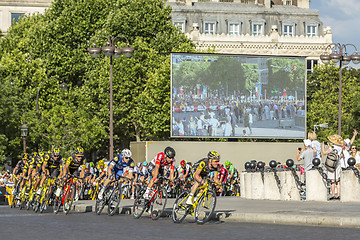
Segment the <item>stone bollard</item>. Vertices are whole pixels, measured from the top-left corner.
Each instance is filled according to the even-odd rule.
[[[251,179],[251,199],[259,199],[263,200],[264,198],[264,183],[262,179],[262,175],[260,172],[256,172],[252,174]]]
[[[273,200],[280,200],[281,194],[280,196],[280,191],[277,185],[277,183],[275,179],[274,172],[265,172],[264,179],[264,199]],[[278,173],[277,174],[278,176]]]
[[[245,193],[245,175],[248,173],[244,172],[241,172],[240,175],[240,197],[242,198],[246,198]]]
[[[255,174],[253,173],[246,173],[244,177],[245,183],[245,199],[252,199],[252,188],[251,190],[252,184],[252,174]]]
[[[357,178],[354,173],[353,170],[344,170],[341,172],[340,179],[340,196],[341,202],[359,202],[360,200],[360,185]]]
[[[280,193],[281,198],[279,199],[284,200],[300,200],[300,194],[298,188],[297,188],[295,180],[291,172],[289,171],[284,171],[278,173],[281,183],[281,195]]]
[[[307,171],[306,174],[306,200],[309,201],[327,201],[328,190],[326,184],[326,183],[318,171],[319,170],[314,169],[313,170]]]

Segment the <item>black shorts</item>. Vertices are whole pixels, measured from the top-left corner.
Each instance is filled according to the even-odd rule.
[[[59,176],[60,172],[59,168],[51,168],[47,169],[49,170],[49,175],[53,178],[57,178]]]
[[[150,176],[152,176],[152,172],[155,168],[155,165],[154,165],[150,163],[148,167],[148,173],[149,171]],[[157,177],[165,175],[164,174],[164,169],[160,167],[159,170],[158,176]]]
[[[71,174],[78,178],[80,177],[80,171],[77,169],[70,169],[69,167],[69,170],[70,174]]]

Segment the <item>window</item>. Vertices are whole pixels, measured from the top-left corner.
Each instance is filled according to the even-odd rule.
[[[231,35],[239,35],[240,33],[240,24],[238,23],[229,23],[228,28],[228,34]]]
[[[234,0],[221,0],[218,2],[234,2]]]
[[[179,28],[179,29],[183,34],[185,31],[185,22],[183,21],[179,21],[181,22],[175,22],[173,23],[175,27]]]
[[[24,16],[24,13],[11,13],[11,24],[13,24],[19,21],[20,18]]]
[[[241,0],[241,3],[248,4],[255,4],[255,0]]]
[[[306,29],[307,29],[306,31],[306,35],[310,37],[317,36],[317,26],[313,25],[308,25]]]
[[[314,66],[318,64],[318,60],[307,60],[307,72],[308,74],[313,72],[313,70]]]
[[[263,35],[263,24],[253,24],[253,34],[254,36],[258,36]]]
[[[215,23],[213,23],[205,22],[204,27],[204,33],[207,34],[215,34]]]
[[[283,28],[283,35],[286,36],[294,36],[294,26],[292,25],[284,25]]]
[[[292,0],[286,0],[285,5],[292,5]]]

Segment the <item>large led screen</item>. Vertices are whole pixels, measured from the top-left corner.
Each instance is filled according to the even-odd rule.
[[[171,137],[224,138],[305,138],[306,104],[305,87],[306,73],[304,57],[251,56],[244,55],[195,54],[172,53],[171,58],[172,93],[171,114]]]

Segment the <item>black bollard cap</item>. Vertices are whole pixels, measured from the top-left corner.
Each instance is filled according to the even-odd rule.
[[[259,169],[263,169],[265,167],[265,163],[261,161],[260,160],[257,164],[257,166]]]
[[[246,170],[250,169],[250,162],[246,162],[245,164],[245,168]]]
[[[356,162],[355,158],[351,157],[350,157],[347,162],[349,166],[353,167],[356,163]]]
[[[314,158],[312,161],[312,163],[315,167],[319,166],[321,162],[319,158]]]
[[[255,162],[251,162],[250,164],[250,168],[253,169],[257,168],[256,167],[256,163]]]
[[[275,160],[271,160],[269,163],[269,166],[272,168],[276,168],[277,166],[277,162]]]
[[[290,168],[294,166],[294,160],[290,159],[289,158],[286,162],[287,167]]]

